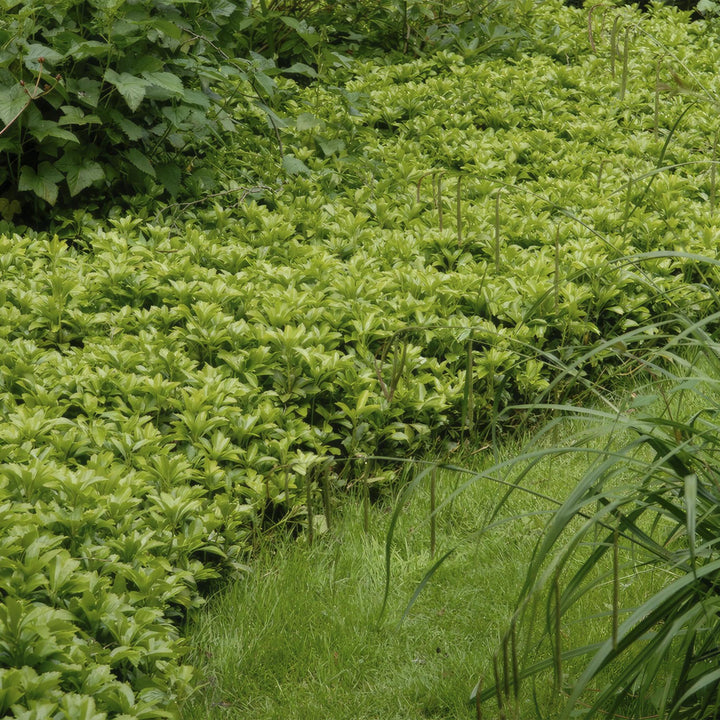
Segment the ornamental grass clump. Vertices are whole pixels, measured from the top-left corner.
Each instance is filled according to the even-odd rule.
[[[479,703],[494,696],[503,713],[520,712],[530,693],[545,709],[559,703],[557,718],[606,716],[710,719],[719,717],[720,701],[720,477],[717,460],[720,447],[720,347],[714,336],[720,312],[668,334],[663,345],[643,353],[644,332],[634,333],[615,345],[619,360],[638,382],[626,397],[604,394],[602,410],[562,404],[551,408],[558,415],[535,436],[530,449],[502,473],[514,488],[501,501],[494,516],[532,472],[547,470],[565,454],[587,454],[587,468],[571,492],[552,513],[536,545],[515,610],[494,661],[495,677],[491,687],[479,682],[472,699]],[[575,440],[564,445],[545,447],[544,439],[560,424],[571,424]],[[654,336],[664,331],[662,322],[649,329]]]

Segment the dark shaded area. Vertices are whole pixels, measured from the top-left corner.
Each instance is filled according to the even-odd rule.
[[[682,11],[692,11],[691,20],[697,20],[703,18],[702,14],[697,11],[697,0],[666,0],[659,4],[673,6]],[[652,8],[653,4],[657,4],[657,0],[638,0],[635,2],[625,2],[624,5],[634,5],[643,11],[648,11]],[[573,7],[591,7],[598,3],[586,2],[586,0],[565,0],[566,4]]]

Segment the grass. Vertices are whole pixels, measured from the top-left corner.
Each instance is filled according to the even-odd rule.
[[[717,314],[668,335],[664,344],[637,357],[637,348],[625,351],[644,367],[644,379],[630,396],[631,402],[610,413],[565,405],[561,415],[587,427],[586,435],[541,452],[528,453],[511,476],[516,483],[535,462],[587,451],[590,456],[585,471],[544,528],[543,536],[527,563],[528,570],[515,612],[501,644],[502,667],[496,675],[495,687],[480,693],[482,700],[495,695],[500,705],[518,706],[514,691],[523,682],[551,669],[554,686],[567,690],[567,699],[555,718],[608,716],[638,718],[716,718],[720,704],[720,674],[717,662],[720,513],[720,480],[715,465],[720,442],[719,403],[720,347],[706,329],[716,326]]]
[[[382,502],[372,507],[369,531],[364,533],[364,511],[361,499],[347,501],[332,530],[308,548],[307,537],[267,539],[246,578],[215,596],[188,626],[189,662],[198,669],[199,688],[184,706],[183,718],[396,718],[471,718],[477,715],[468,695],[481,674],[492,678],[492,660],[525,578],[527,563],[553,504],[531,495],[519,495],[507,503],[506,515],[517,518],[475,538],[499,499],[498,485],[489,480],[473,482],[457,500],[447,502],[464,478],[455,471],[440,469],[437,475],[437,557],[455,547],[401,622],[409,600],[432,563],[430,557],[429,478],[403,505],[393,539],[390,591],[386,615],[379,619],[383,596],[386,541],[393,506]],[[585,459],[578,455],[557,459],[553,474],[537,473],[526,484],[541,493],[562,498],[582,469]],[[492,453],[488,449],[451,461],[476,471],[493,463]],[[508,459],[519,450],[519,443],[508,442],[501,452]]]

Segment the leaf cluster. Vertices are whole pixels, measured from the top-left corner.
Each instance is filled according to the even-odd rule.
[[[57,203],[76,206],[81,196],[86,207],[110,194],[164,191],[174,196],[191,182],[189,162],[203,153],[205,146],[236,127],[233,118],[224,110],[224,100],[210,89],[217,78],[238,84],[244,80],[242,68],[227,62],[220,48],[231,42],[231,27],[239,11],[236,4],[222,0],[209,0],[199,3],[86,3],[75,0],[25,1],[7,3],[0,26],[0,120],[3,126],[0,148],[3,158],[0,180],[7,199],[19,201],[26,217]]]

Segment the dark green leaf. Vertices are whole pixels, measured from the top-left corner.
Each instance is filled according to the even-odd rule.
[[[183,93],[183,83],[179,77],[169,72],[143,72],[142,74],[143,78],[153,85],[155,85],[175,95],[179,95]]]
[[[57,199],[58,191],[58,182],[64,177],[49,162],[42,162],[38,168],[37,172],[28,166],[22,166],[18,185],[18,189],[22,191],[31,191],[51,205],[54,205]]]
[[[157,166],[156,169],[157,179],[174,198],[180,190],[182,172],[180,167],[173,163],[165,163]]]
[[[125,153],[124,152],[124,157],[136,167],[144,173],[152,177],[156,176],[155,170],[151,162],[145,155],[135,148],[132,148]]]
[[[30,134],[39,142],[42,142],[48,138],[52,138],[74,143],[80,143],[77,137],[74,133],[59,126],[58,122],[47,120],[41,120],[38,122],[33,122],[29,127]]]
[[[292,65],[284,70],[285,73],[296,74],[302,75],[313,78],[317,78],[317,71],[311,67],[303,63],[297,62]]]
[[[75,166],[67,171],[66,176],[66,181],[72,197],[91,185],[104,179],[105,175],[103,168],[99,163],[91,161],[86,161],[81,165]]]

